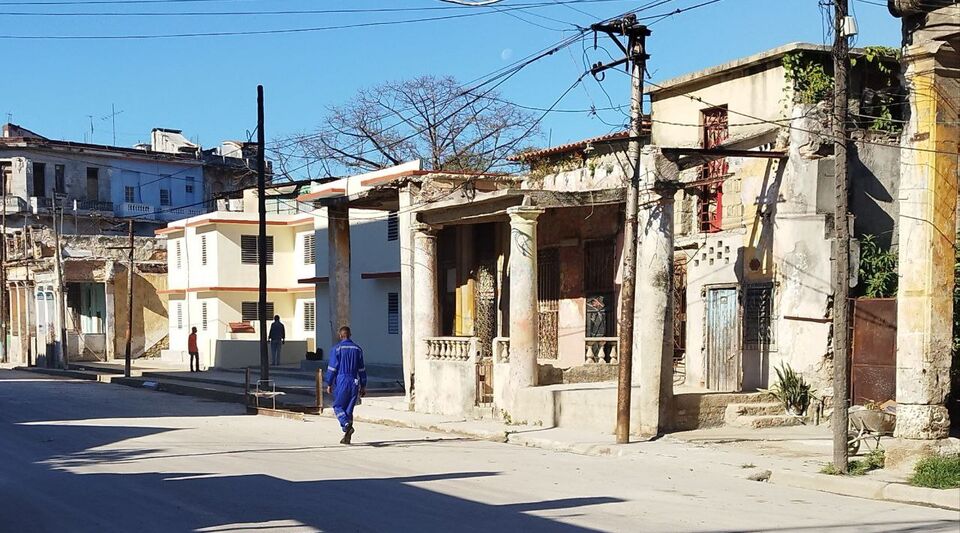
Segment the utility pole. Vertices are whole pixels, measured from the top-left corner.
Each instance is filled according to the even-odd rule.
[[[258,248],[259,292],[258,311],[260,338],[260,380],[268,380],[270,363],[268,354],[267,337],[267,262],[266,206],[265,201],[265,151],[263,86],[258,84],[257,111],[257,141],[258,145],[257,162],[257,188],[258,200],[259,230],[257,242]]]
[[[834,389],[832,422],[833,434],[833,453],[834,465],[839,472],[846,473],[848,466],[847,436],[848,432],[849,364],[849,291],[850,245],[848,205],[848,159],[846,126],[848,111],[848,83],[849,45],[844,23],[848,13],[848,0],[834,0],[835,11],[833,59],[834,73],[834,109],[833,118],[835,197],[835,245],[833,291],[833,337]]]
[[[112,246],[107,248],[112,249],[124,250],[128,252],[127,276],[127,301],[128,307],[127,312],[126,331],[125,358],[124,377],[131,377],[131,350],[132,340],[133,312],[134,252],[134,223],[133,219],[127,219],[128,233],[128,244],[124,246]]]
[[[2,247],[0,247],[0,351],[0,360],[5,362],[9,361],[7,335],[7,319],[8,295],[6,277],[7,272],[6,255],[6,245],[7,233],[6,228],[7,184],[7,173],[0,171],[0,187],[2,187],[2,213],[0,213],[0,243],[2,243]]]
[[[131,352],[133,317],[134,271],[134,224],[132,218],[128,222],[128,254],[127,283],[128,295],[127,302],[128,306],[127,313],[126,341],[125,346],[125,360],[124,373],[125,377],[130,377],[131,373]]]
[[[628,159],[632,166],[626,193],[623,258],[623,269],[621,289],[621,313],[618,324],[619,354],[616,429],[616,443],[621,444],[629,443],[633,362],[634,317],[636,286],[636,268],[641,147],[643,78],[647,58],[645,40],[651,33],[645,26],[638,24],[635,15],[629,15],[624,18],[594,25],[590,28],[595,32],[606,33],[623,52],[625,57],[606,65],[600,63],[594,64],[590,71],[595,77],[605,70],[626,64],[631,76],[631,117]],[[618,35],[627,37],[627,47],[618,40]]]
[[[63,217],[63,212],[62,199],[55,196],[53,207],[53,225],[55,244],[55,268],[57,281],[58,293],[57,303],[58,307],[58,311],[60,346],[60,362],[61,368],[66,369],[68,365],[68,349],[67,344],[65,316],[66,318],[65,303],[66,294],[65,293],[60,235],[60,229],[58,225],[56,214],[59,208],[61,222]]]

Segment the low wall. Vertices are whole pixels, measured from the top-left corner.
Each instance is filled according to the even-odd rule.
[[[260,346],[259,341],[247,340],[220,340],[216,341],[215,346],[213,366],[219,368],[234,368],[255,367],[260,365]],[[282,347],[280,364],[285,365],[298,365],[304,360],[307,347],[306,341],[286,341]]]
[[[430,359],[424,359],[417,362],[415,407],[417,412],[462,416],[472,416],[475,409],[476,393],[476,365],[471,361],[446,361]]]
[[[610,434],[614,433],[616,426],[617,396],[616,384],[601,384],[565,385],[521,388],[518,394],[518,405],[510,415],[513,423],[523,423],[545,427],[569,427],[581,430]],[[636,434],[640,429],[639,387],[632,387],[631,427]]]

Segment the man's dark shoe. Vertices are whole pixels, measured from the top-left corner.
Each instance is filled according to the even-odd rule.
[[[348,425],[343,437],[340,442],[342,444],[350,444],[352,436],[355,430],[352,425]]]

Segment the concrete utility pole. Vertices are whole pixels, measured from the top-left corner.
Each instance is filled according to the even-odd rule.
[[[258,315],[260,326],[260,380],[269,380],[269,359],[267,342],[267,244],[266,221],[265,186],[265,151],[263,86],[258,84],[257,111],[258,118],[257,133],[258,150],[257,157],[257,182],[259,229],[257,242],[258,248],[259,291],[258,308]]]
[[[638,24],[634,15],[629,15],[621,19],[593,25],[593,31],[606,33],[624,53],[625,57],[606,65],[597,62],[590,70],[595,76],[605,70],[626,63],[631,73],[631,120],[628,158],[632,167],[626,195],[622,282],[621,287],[621,313],[618,324],[619,336],[619,356],[616,431],[616,442],[620,444],[629,443],[633,363],[633,345],[636,284],[637,230],[641,154],[643,77],[648,56],[645,52],[645,38],[651,34],[645,26]],[[627,47],[621,44],[618,36],[627,36]]]
[[[128,246],[127,285],[128,293],[127,304],[128,304],[127,315],[125,353],[124,368],[124,377],[130,377],[131,373],[131,350],[133,321],[134,265],[134,225],[131,218],[128,222]]]
[[[834,73],[834,102],[833,125],[834,148],[835,200],[834,230],[835,229],[833,296],[833,337],[834,389],[832,422],[833,434],[833,465],[841,472],[846,473],[848,465],[847,433],[848,429],[849,367],[849,313],[850,245],[848,203],[849,199],[847,138],[846,125],[848,113],[848,85],[849,45],[844,23],[848,13],[848,0],[834,0],[835,11],[833,59]]]
[[[66,369],[69,363],[69,359],[66,334],[66,318],[65,301],[66,297],[64,279],[60,238],[60,229],[56,216],[58,209],[60,212],[60,219],[62,223],[63,213],[62,199],[58,199],[55,195],[53,207],[53,226],[55,242],[55,268],[57,281],[58,295],[57,299],[58,311],[60,350],[60,362],[61,368]]]
[[[0,171],[0,187],[2,187],[2,213],[0,213],[0,243],[3,243],[0,247],[0,351],[0,360],[6,363],[9,359],[7,337],[7,319],[8,295],[6,277],[6,241],[7,233],[6,228],[7,180],[7,173]]]

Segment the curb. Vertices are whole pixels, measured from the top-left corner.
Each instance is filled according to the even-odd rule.
[[[786,470],[781,470],[772,473],[769,479],[770,483],[861,498],[911,504],[917,504],[960,511],[960,489],[932,489],[897,483],[850,477],[836,476]]]

